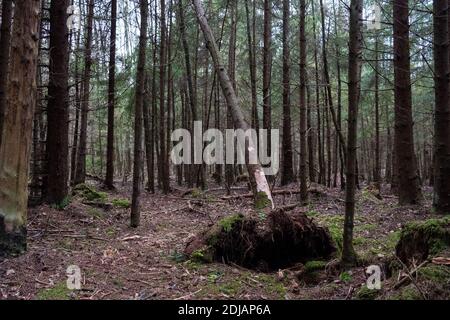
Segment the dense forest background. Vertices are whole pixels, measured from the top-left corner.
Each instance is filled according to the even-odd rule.
[[[150,250],[145,233],[175,234],[163,244],[165,256],[178,263],[200,259],[263,272],[280,271],[273,279],[288,282],[291,295],[306,294],[283,273],[295,264],[311,262],[329,278],[319,280],[352,284],[349,291],[334,287],[326,297],[351,298],[364,277],[345,277],[375,262],[385,265],[385,281],[400,270],[397,281],[380,297],[401,296],[397,291],[408,284],[416,290],[414,298],[446,298],[449,287],[435,289],[429,282],[419,283],[412,277],[422,268],[439,268],[447,280],[450,198],[450,51],[449,47],[450,1],[316,0],[111,0],[1,0],[0,67],[0,255],[22,253],[30,242],[32,250],[18,259],[30,259],[37,247],[50,259],[45,212],[49,210],[55,231],[64,229],[64,223],[85,221],[78,214],[90,216],[89,231],[72,230],[70,240],[139,242],[138,251]],[[280,170],[275,176],[265,176],[261,164],[174,164],[170,159],[172,131],[182,128],[194,133],[194,123],[201,120],[203,129],[280,129],[281,138],[279,148]],[[90,243],[77,249],[99,251],[106,260],[120,251]],[[190,281],[181,298],[198,297]],[[303,269],[293,276],[303,285],[310,286]],[[260,141],[249,140],[245,150],[248,158]],[[411,228],[402,226],[414,220],[428,220]],[[28,288],[19,296],[32,297],[36,290]],[[164,218],[149,216],[152,210],[165,213]],[[186,226],[190,238],[175,233]],[[273,282],[263,290],[282,290]],[[18,268],[13,260],[6,260],[5,267]],[[323,286],[305,296],[317,297]],[[73,243],[61,252],[76,250]],[[234,270],[221,271],[227,279]],[[234,289],[224,295],[238,297]],[[98,218],[105,228],[95,227]],[[172,225],[164,231],[162,223]],[[175,297],[165,291],[163,297]],[[9,285],[5,290],[17,292]]]

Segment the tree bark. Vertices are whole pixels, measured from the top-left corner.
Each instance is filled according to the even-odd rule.
[[[159,96],[160,100],[159,129],[160,162],[162,185],[162,190],[164,194],[168,193],[170,188],[169,183],[169,168],[166,145],[166,105],[165,100],[166,78],[166,68],[167,54],[166,45],[167,47],[166,38],[166,12],[165,0],[160,0],[160,44],[160,82],[159,89],[160,91]]]
[[[86,163],[87,141],[87,131],[89,107],[90,91],[90,84],[92,60],[91,53],[92,55],[92,44],[93,24],[94,8],[95,0],[89,0],[86,32],[87,36],[85,44],[85,58],[84,65],[85,67],[83,79],[83,89],[81,107],[81,112],[80,131],[77,161],[75,179],[74,181],[75,185],[85,182],[86,174]]]
[[[305,0],[300,0],[300,199],[303,204],[307,203],[308,199],[307,172],[307,142],[306,135],[307,135],[306,128],[307,121],[306,90],[306,65],[307,59],[305,25],[306,7]]]
[[[448,35],[449,31],[449,17],[448,6],[450,1],[446,0],[433,0],[434,18],[434,41],[435,79],[435,118],[434,153],[435,163],[433,207],[437,213],[444,214],[450,214],[450,131],[449,78],[449,39]]]
[[[4,116],[6,107],[6,96],[8,73],[10,54],[11,28],[12,10],[12,0],[2,0],[2,21],[0,33],[0,143],[1,145],[2,137]]]
[[[291,121],[290,88],[290,55],[289,40],[290,34],[289,30],[290,12],[289,8],[290,4],[290,0],[283,0],[283,28],[282,32],[283,54],[283,74],[282,79],[283,119],[282,149],[281,172],[281,185],[283,186],[293,182],[294,175],[293,170],[293,157],[292,142]]]
[[[69,50],[67,20],[67,9],[69,4],[69,0],[52,0],[50,8],[50,58],[49,75],[47,117],[47,135],[46,154],[47,168],[46,199],[49,204],[60,204],[68,195],[68,178],[69,174],[68,159],[68,124],[69,117],[68,106],[68,62]]]
[[[139,44],[139,50],[137,70],[136,81],[135,110],[134,139],[134,156],[133,179],[133,186],[131,212],[131,227],[137,228],[140,223],[140,206],[141,184],[141,177],[143,154],[142,143],[143,103],[145,91],[145,75],[146,53],[147,39],[148,17],[149,8],[148,7],[148,0],[140,0],[140,10],[141,20]]]
[[[400,205],[415,204],[419,203],[421,199],[421,193],[416,165],[416,157],[414,149],[411,87],[410,72],[410,56],[409,33],[409,10],[407,2],[400,0],[395,0],[393,5],[394,29],[394,48],[395,106],[395,130],[396,168],[398,176],[398,192]]]
[[[36,78],[39,31],[40,0],[16,0],[11,50],[10,71],[10,76],[7,99],[9,106],[6,111],[4,119],[4,129],[3,142],[0,147],[0,255],[20,252],[26,249],[26,232],[28,185],[28,174],[31,145],[33,115],[35,106],[37,93]]]
[[[110,43],[109,66],[108,95],[108,120],[107,143],[107,157],[105,185],[109,189],[114,189],[114,142],[115,98],[115,74],[116,52],[116,42],[117,8],[117,0],[111,0],[111,24]]]
[[[266,129],[268,134],[267,137],[267,151],[269,155],[271,152],[271,85],[272,63],[272,5],[271,0],[264,0],[264,23],[263,66],[263,87],[262,91],[263,95],[263,129]]]
[[[361,21],[363,6],[363,0],[352,0],[350,6],[349,55],[348,84],[348,125],[346,179],[346,200],[343,238],[342,263],[345,266],[355,265],[357,259],[353,246],[353,234],[355,207],[355,197],[357,146],[357,122],[360,98],[361,61],[362,47],[362,30]]]

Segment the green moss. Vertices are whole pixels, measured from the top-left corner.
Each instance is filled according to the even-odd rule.
[[[230,296],[238,294],[242,289],[242,284],[241,282],[237,280],[232,280],[234,281],[231,281],[219,286],[219,290],[220,292]]]
[[[263,284],[267,292],[276,295],[276,296],[281,299],[285,299],[284,298],[287,292],[285,287],[283,283],[277,279],[274,275],[263,274],[258,276],[258,280]]]
[[[319,212],[314,210],[311,210],[309,211],[305,214],[309,217],[315,217],[319,215]]]
[[[43,289],[39,291],[36,295],[36,299],[39,300],[69,300],[70,296],[71,290],[67,288],[67,284],[64,282],[60,282],[53,287],[48,289]]]
[[[327,262],[323,261],[308,261],[305,265],[305,272],[308,273],[326,269]]]
[[[266,193],[264,192],[259,192],[256,194],[255,203],[255,207],[257,210],[261,210],[267,208],[271,206],[271,202]]]
[[[98,191],[93,187],[86,184],[80,184],[76,186],[75,186],[73,190],[74,193],[80,196],[85,200],[87,201],[106,202],[107,198],[107,193]]]
[[[89,215],[95,218],[102,219],[104,218],[104,213],[98,209],[94,208],[88,208],[87,212],[88,214]]]
[[[218,225],[222,228],[222,230],[228,233],[229,232],[232,230],[233,226],[235,223],[243,221],[244,217],[242,214],[238,214],[234,215],[228,216],[219,221]]]
[[[446,217],[441,219],[431,219],[424,221],[418,221],[409,223],[402,229],[400,237],[402,239],[414,239],[418,235],[422,235],[427,243],[429,249],[429,253],[431,256],[435,255],[449,247],[450,243],[450,233],[448,227],[450,224],[450,217]]]
[[[114,199],[113,198],[112,203],[114,207],[127,209],[131,207],[131,202],[127,199]]]
[[[378,225],[369,223],[370,224],[364,224],[356,226],[355,227],[355,231],[357,232],[368,231],[372,231],[376,229]]]
[[[200,189],[194,188],[191,193],[191,196],[194,198],[201,198],[203,197],[203,193]]]
[[[419,275],[429,280],[441,283],[445,283],[449,281],[450,279],[450,268],[447,266],[435,265],[434,264],[423,267],[418,271]]]
[[[362,237],[356,237],[355,239],[354,237],[353,244],[356,246],[360,246],[368,243],[368,240],[366,238]]]
[[[110,236],[115,236],[117,234],[117,230],[113,227],[108,227],[106,230],[106,234]]]
[[[396,294],[391,296],[389,300],[422,300],[423,298],[417,288],[412,285],[409,285]]]
[[[322,216],[320,219],[320,224],[327,227],[334,242],[338,251],[338,255],[342,251],[343,237],[343,230],[344,216],[338,215],[325,215],[327,216]]]
[[[356,299],[361,300],[374,300],[380,295],[380,291],[379,290],[369,289],[365,284],[364,286],[360,288],[356,294]]]

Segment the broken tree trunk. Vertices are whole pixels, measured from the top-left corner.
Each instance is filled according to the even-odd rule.
[[[235,91],[229,77],[226,69],[220,60],[219,53],[213,33],[209,25],[203,8],[200,0],[193,0],[194,7],[199,23],[204,35],[207,46],[213,60],[214,66],[219,79],[220,84],[228,106],[231,111],[234,124],[237,129],[241,129],[245,131],[250,128],[244,117],[243,113],[239,105]],[[255,200],[255,206],[260,209],[271,206],[274,209],[274,203],[271,194],[270,188],[263,170],[260,164],[249,164],[246,165],[252,181],[252,187]],[[256,152],[257,152],[256,143],[250,136],[246,148],[249,155],[249,159],[257,159]]]

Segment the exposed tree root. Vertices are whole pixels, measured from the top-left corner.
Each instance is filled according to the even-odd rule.
[[[266,218],[263,214],[246,217],[242,215],[229,216],[215,224],[212,228],[194,237],[188,244],[184,253],[191,258],[209,262],[214,261],[237,264],[244,267],[266,272],[286,268],[297,263],[319,258],[328,258],[335,250],[332,240],[327,230],[318,226],[301,211],[297,210],[288,213],[292,206],[271,211]]]

